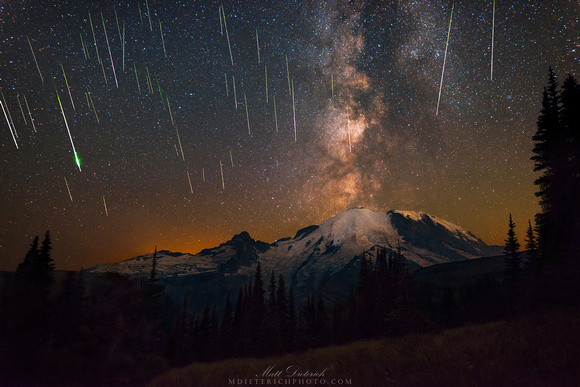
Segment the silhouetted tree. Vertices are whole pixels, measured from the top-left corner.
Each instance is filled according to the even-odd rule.
[[[578,247],[577,237],[580,233],[580,206],[577,199],[580,195],[580,140],[580,89],[575,79],[571,75],[567,78],[560,93],[555,73],[549,68],[548,85],[544,90],[541,113],[537,122],[538,129],[533,138],[534,144],[532,159],[535,163],[535,171],[543,173],[535,182],[539,189],[536,194],[540,199],[542,214],[535,219],[539,233],[537,242],[540,258],[558,259],[574,256]]]
[[[511,214],[509,215],[508,232],[508,236],[505,242],[505,247],[504,251],[505,259],[505,265],[504,274],[507,281],[512,281],[516,279],[519,275],[521,268],[521,256],[519,251],[520,245],[517,238],[515,231],[515,223],[513,222]]]
[[[51,259],[50,251],[52,250],[50,232],[47,230],[44,238],[40,248],[39,255],[40,264],[42,265],[43,270],[47,273],[54,270],[55,266],[52,257]]]
[[[528,228],[526,232],[526,236],[525,243],[526,241],[525,249],[534,251],[538,248],[537,247],[535,234],[530,219],[528,222]]]
[[[38,248],[39,246],[39,238],[37,235],[33,240],[29,249],[23,261],[18,266],[16,272],[17,276],[31,278],[35,276],[37,270],[38,272],[39,252]]]

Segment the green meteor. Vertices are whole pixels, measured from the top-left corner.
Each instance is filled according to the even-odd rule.
[[[68,124],[60,98],[56,85],[56,84],[53,77],[52,76],[52,81],[57,97],[61,111],[69,137],[74,156],[75,156],[75,162],[80,172],[81,170],[81,162],[77,152],[76,151],[70,130]]]
[[[75,162],[77,166],[79,169],[80,171],[81,167],[81,161],[79,157],[77,152],[75,150]]]

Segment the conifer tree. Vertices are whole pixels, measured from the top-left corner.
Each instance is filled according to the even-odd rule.
[[[32,272],[34,271],[34,266],[37,265],[39,253],[38,249],[39,243],[39,238],[40,237],[36,236],[31,244],[30,248],[25,257],[23,261],[18,266],[16,273],[26,277],[30,277]]]
[[[530,219],[528,222],[528,229],[527,229],[525,242],[526,242],[525,248],[528,250],[535,251],[537,248],[536,240],[533,227],[532,226]]]
[[[580,137],[580,87],[574,77],[569,75],[562,85],[560,117],[562,147],[559,151],[561,166],[561,173],[557,187],[559,191],[558,199],[562,202],[557,208],[561,215],[560,219],[562,223],[558,243],[562,244],[561,252],[563,256],[577,256],[578,243],[577,239],[580,234]]]
[[[41,264],[43,270],[47,273],[54,270],[55,266],[53,260],[50,255],[50,251],[52,250],[50,232],[47,230],[45,234],[45,237],[41,245],[39,253],[40,264]]]
[[[532,159],[535,163],[535,171],[542,173],[535,183],[538,187],[537,195],[540,199],[542,211],[536,219],[538,231],[537,246],[541,258],[560,259],[567,257],[575,257],[578,246],[577,237],[580,233],[580,206],[578,198],[580,194],[580,139],[580,89],[575,79],[571,75],[566,79],[560,92],[555,74],[550,67],[548,79],[548,86],[544,89],[541,112],[537,123],[538,129],[533,138],[534,144]]]
[[[504,273],[507,281],[511,281],[515,280],[519,275],[521,262],[521,258],[519,250],[520,246],[515,231],[515,224],[512,219],[511,212],[509,216],[508,231],[508,236],[505,242],[505,247],[504,251],[505,259],[505,266]]]

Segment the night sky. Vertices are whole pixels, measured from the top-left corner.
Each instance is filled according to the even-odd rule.
[[[33,237],[49,229],[53,237],[53,255],[57,269],[75,269],[126,259],[158,249],[195,253],[224,242],[245,229],[256,239],[272,242],[357,205],[377,210],[422,210],[463,226],[489,244],[503,244],[511,211],[521,240],[528,221],[538,211],[531,150],[549,65],[553,67],[561,82],[568,73],[578,76],[580,49],[580,4],[576,1],[496,1],[492,76],[491,70],[493,1],[459,1],[454,4],[438,114],[437,104],[452,6],[451,1],[298,2],[224,1],[225,31],[218,1],[35,1],[1,1],[0,6],[0,85],[6,116],[0,115],[0,269],[13,271],[23,258]],[[81,163],[77,167],[71,139]]]

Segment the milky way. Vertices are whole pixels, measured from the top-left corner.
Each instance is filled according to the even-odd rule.
[[[509,212],[521,229],[538,210],[531,153],[533,134],[549,65],[561,77],[578,72],[580,33],[577,1],[496,1],[494,21],[493,2],[454,2],[452,26],[448,30],[452,1],[384,1],[224,2],[206,1],[95,2],[62,0],[0,3],[0,85],[7,110],[0,131],[0,269],[13,270],[23,257],[33,236],[52,231],[56,268],[73,269],[128,258],[158,248],[194,253],[222,242],[245,229],[255,238],[271,242],[356,205],[384,211],[393,209],[425,211],[464,226],[488,243],[503,243]],[[438,115],[436,110],[448,31],[449,42]],[[491,80],[492,32],[493,36],[493,76]]]

